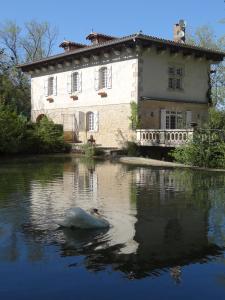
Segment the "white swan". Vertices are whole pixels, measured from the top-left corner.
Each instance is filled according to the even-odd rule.
[[[86,212],[86,211],[79,207],[75,207],[68,210],[65,215],[64,220],[58,223],[60,226],[70,228],[91,229],[104,228],[108,228],[110,224],[109,223],[108,221],[101,217],[101,215],[99,214],[97,209],[92,209],[91,213]]]

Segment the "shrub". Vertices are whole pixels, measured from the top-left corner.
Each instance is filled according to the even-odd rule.
[[[128,156],[139,156],[140,154],[139,148],[137,144],[135,142],[131,141],[127,141],[126,144],[125,149],[127,153]]]
[[[70,145],[64,142],[63,133],[63,126],[54,124],[51,120],[48,120],[45,116],[39,123],[35,124],[28,122],[26,118],[20,115],[18,115],[7,107],[0,106],[0,153],[5,154],[28,153],[36,154],[37,153],[50,153],[69,152],[71,148]]]
[[[82,151],[87,158],[91,158],[91,157],[104,155],[104,151],[102,149],[98,148],[94,145],[89,143],[87,143],[83,145],[82,144],[81,149]]]
[[[225,143],[223,139],[221,139],[221,131],[201,130],[203,131],[196,132],[194,135],[193,141],[190,141],[188,144],[176,149],[171,152],[171,156],[178,162],[190,165],[202,167],[217,168],[225,168]]]
[[[40,120],[40,122],[36,124],[34,134],[34,140],[38,139],[39,143],[38,150],[39,153],[54,153],[63,152],[65,151],[66,143],[64,142],[63,133],[63,127],[60,125],[55,124],[50,120],[46,117],[45,117]]]

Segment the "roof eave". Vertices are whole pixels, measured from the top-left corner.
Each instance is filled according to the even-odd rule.
[[[35,67],[46,65],[52,62],[61,61],[67,59],[69,59],[74,56],[84,54],[90,52],[99,51],[97,50],[102,49],[120,46],[121,44],[128,43],[136,44],[138,41],[143,44],[151,44],[168,47],[172,49],[187,51],[191,53],[202,54],[206,55],[208,59],[217,62],[223,61],[225,54],[224,52],[216,51],[217,50],[206,49],[196,46],[186,44],[182,44],[174,42],[169,40],[165,40],[144,35],[140,34],[134,34],[127,37],[120,38],[116,40],[111,40],[100,44],[89,46],[65,53],[60,54],[53,56],[34,62],[17,66],[19,69],[20,67],[22,71],[26,72]]]

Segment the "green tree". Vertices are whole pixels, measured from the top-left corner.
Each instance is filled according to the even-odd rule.
[[[15,153],[19,152],[20,148],[20,146],[24,137],[26,128],[26,118],[11,111],[7,108],[1,105],[0,108],[0,153],[8,154]]]
[[[217,168],[225,168],[225,150],[224,133],[220,131],[213,131],[209,129],[206,129],[195,132],[193,140],[187,144],[172,151],[171,156],[177,161],[189,165],[202,167]]]
[[[196,45],[203,47],[221,51],[225,51],[225,35],[221,36],[222,37],[217,37],[214,31],[210,26],[206,25],[199,27],[193,32],[188,33],[187,36],[186,43]],[[211,93],[213,105],[219,108],[224,108],[225,104],[225,63],[222,62],[218,64],[212,65],[211,70],[211,81],[212,89]]]
[[[70,149],[70,145],[64,142],[62,125],[58,125],[49,120],[45,117],[38,123],[32,123],[28,121],[26,117],[19,115],[9,107],[0,104],[0,154],[6,154],[29,153],[53,153],[68,152]]]
[[[1,103],[11,106],[19,113],[29,116],[30,112],[30,82],[28,76],[22,72],[17,66],[22,63],[34,61],[48,56],[52,54],[53,49],[57,36],[57,30],[47,22],[42,22],[32,21],[25,23],[23,27],[18,26],[15,22],[7,21],[0,26],[0,99]]]

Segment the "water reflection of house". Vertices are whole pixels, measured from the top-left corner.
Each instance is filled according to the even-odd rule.
[[[194,188],[196,183],[196,178],[189,173],[187,177],[180,171],[143,168],[127,168],[123,165],[107,162],[95,164],[73,160],[73,162],[65,163],[63,172],[59,172],[54,177],[55,169],[50,173],[44,181],[34,177],[30,178],[30,201],[22,204],[19,213],[24,212],[24,204],[26,208],[27,224],[23,224],[22,230],[25,239],[29,239],[27,246],[30,260],[42,260],[45,254],[45,243],[39,242],[48,240],[58,244],[61,250],[61,255],[82,255],[85,259],[85,267],[95,270],[110,265],[113,269],[122,271],[130,278],[139,278],[153,274],[158,274],[159,269],[170,268],[170,275],[178,282],[182,273],[182,266],[191,263],[207,260],[209,255],[217,255],[219,248],[208,242],[208,220],[209,210],[208,201],[205,202],[205,206],[199,206],[197,200]],[[105,233],[91,235],[67,233],[52,230],[52,225],[63,214],[65,210],[75,206],[80,206],[86,208],[96,206],[102,210],[113,226]],[[7,238],[10,242],[8,247],[2,250],[1,258],[5,259],[7,253],[11,253],[9,259],[18,259],[19,255],[15,251],[15,239],[9,228]],[[204,177],[204,188],[212,181],[212,177]]]
[[[133,253],[126,254],[120,253],[119,244],[117,248],[110,248],[102,250],[101,255],[93,253],[92,257],[88,258],[88,265],[95,268],[98,263],[112,265],[114,269],[123,271],[129,278],[139,278],[147,276],[150,274],[157,275],[163,269],[169,269],[171,277],[178,283],[182,274],[182,266],[193,263],[206,261],[212,256],[219,254],[219,247],[208,242],[208,207],[200,207],[191,186],[187,184],[186,177],[180,171],[178,177],[173,170],[164,170],[145,168],[133,170],[134,174],[136,189],[136,222],[134,226],[135,233],[134,237],[137,247]]]
[[[136,218],[128,213],[124,218],[124,213],[136,208],[130,200],[130,187],[132,178],[132,174],[127,172],[122,165],[112,164],[108,162],[96,164],[92,162],[77,163],[75,159],[72,164],[70,163],[64,165],[64,171],[62,177],[43,185],[39,182],[35,181],[31,183],[31,203],[30,207],[31,213],[31,221],[34,226],[44,229],[47,228],[56,222],[56,220],[63,216],[65,210],[77,206],[87,209],[94,207],[98,207],[109,220],[112,225],[109,233],[111,237],[109,244],[121,243],[125,246],[120,250],[124,253],[128,253],[133,252],[136,248],[136,244],[133,239],[134,233],[134,226]]]

